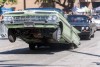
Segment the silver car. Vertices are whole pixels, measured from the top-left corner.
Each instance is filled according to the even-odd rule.
[[[97,15],[93,15],[92,22],[96,24],[97,30],[99,30],[100,28],[100,17]]]

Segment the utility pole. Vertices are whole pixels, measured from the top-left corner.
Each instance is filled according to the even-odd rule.
[[[24,9],[26,9],[26,0],[24,0]]]

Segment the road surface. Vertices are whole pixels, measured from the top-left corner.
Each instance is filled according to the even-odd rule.
[[[42,47],[38,49],[31,51],[30,49],[29,51],[28,44],[19,39],[14,43],[10,43],[7,39],[0,40],[0,67],[99,67],[100,65],[100,31],[98,31],[95,33],[95,37],[90,40],[81,40],[81,44],[77,49],[71,50],[64,48],[67,46],[63,45],[65,46],[58,45],[50,47]]]

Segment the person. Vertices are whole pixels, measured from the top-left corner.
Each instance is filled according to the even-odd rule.
[[[66,11],[64,11],[64,16],[66,19],[68,15]]]

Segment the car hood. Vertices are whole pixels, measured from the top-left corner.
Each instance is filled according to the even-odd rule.
[[[89,24],[87,23],[76,23],[78,24],[74,23],[71,23],[71,25],[76,26],[81,26],[79,27],[84,26],[89,26]]]

